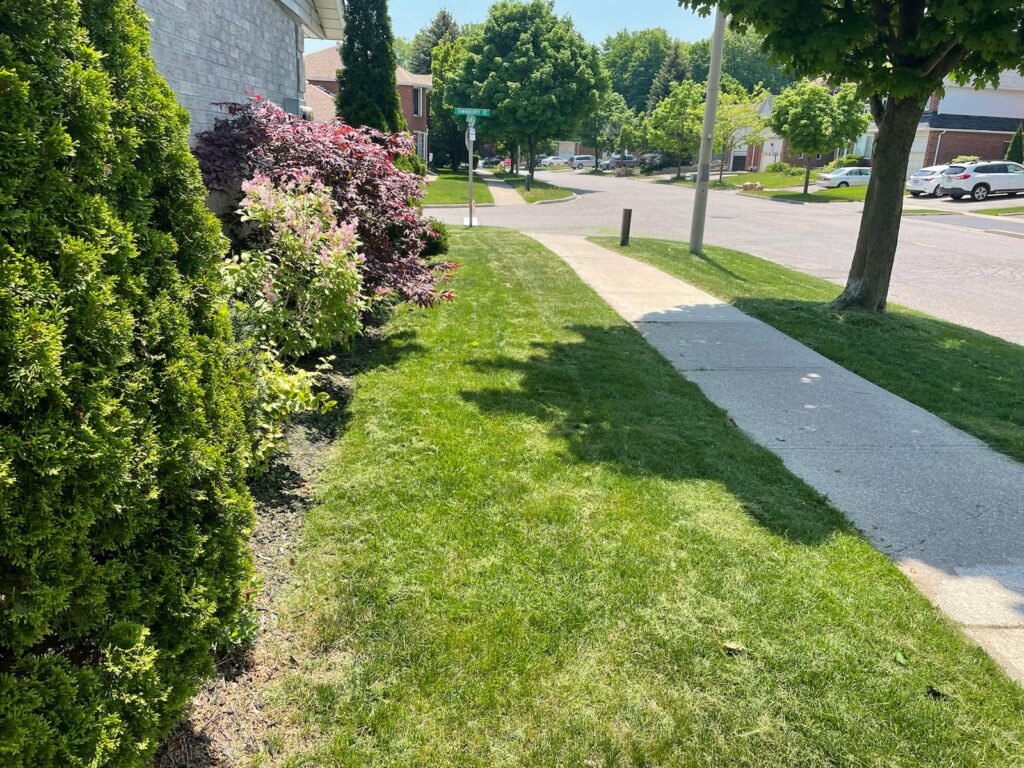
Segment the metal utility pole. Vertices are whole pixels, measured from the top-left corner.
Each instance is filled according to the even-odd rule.
[[[697,187],[692,220],[690,242],[690,253],[702,255],[705,225],[710,179],[710,172],[716,116],[719,96],[726,19],[719,6],[716,10],[715,24],[713,38],[700,152],[699,157]]]
[[[475,127],[476,117],[471,115],[467,118],[468,122],[468,126],[466,134],[466,144],[469,152],[468,173],[469,187],[468,191],[469,209],[469,215],[468,224],[470,228],[474,228],[474,198],[473,194],[474,172],[474,145],[476,137],[476,131]]]

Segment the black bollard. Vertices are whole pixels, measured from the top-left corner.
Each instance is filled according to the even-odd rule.
[[[620,239],[620,246],[624,247],[629,245],[632,213],[632,209],[623,209]]]

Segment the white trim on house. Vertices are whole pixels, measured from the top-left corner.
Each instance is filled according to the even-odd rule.
[[[331,40],[341,40],[344,35],[344,29],[343,0],[278,0],[278,2],[294,16],[302,26],[307,37]]]

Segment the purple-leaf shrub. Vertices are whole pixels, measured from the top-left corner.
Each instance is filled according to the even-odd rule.
[[[429,265],[422,256],[430,230],[416,203],[422,198],[421,178],[395,168],[394,159],[414,152],[410,137],[403,134],[387,135],[369,128],[355,128],[341,122],[325,123],[311,122],[289,114],[263,98],[254,97],[246,104],[227,104],[228,118],[217,121],[214,128],[197,136],[196,153],[207,187],[239,201],[242,183],[260,172],[275,180],[290,177],[296,169],[308,169],[323,184],[331,189],[340,220],[355,223],[365,262],[363,269],[364,290],[369,297],[394,297],[426,306],[451,298],[451,292],[438,290],[437,282],[448,270],[448,265]],[[230,219],[228,228],[236,238],[236,246],[245,247],[246,231],[233,231]]]

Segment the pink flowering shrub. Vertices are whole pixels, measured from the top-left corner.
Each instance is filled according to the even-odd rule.
[[[244,197],[239,210],[242,220],[251,223],[250,248],[229,264],[225,271],[234,296],[233,313],[244,333],[287,358],[298,358],[313,351],[348,341],[360,331],[365,302],[360,298],[362,258],[357,252],[358,243],[354,225],[339,222],[330,189],[301,170],[275,184],[269,177],[258,173],[252,180],[243,182]]]
[[[290,177],[295,169],[305,169],[331,190],[340,220],[354,223],[364,261],[363,270],[363,296],[400,299],[426,305],[451,298],[451,293],[438,290],[437,283],[448,271],[448,264],[429,265],[422,255],[431,232],[417,204],[423,194],[419,176],[396,169],[395,159],[414,153],[409,135],[386,135],[372,129],[354,128],[338,121],[328,124],[307,121],[287,113],[258,96],[247,103],[227,105],[229,118],[218,121],[214,128],[199,135],[195,150],[207,187],[236,201],[242,196],[242,183],[260,172],[275,181]],[[238,250],[248,247],[246,230],[235,228],[229,213],[226,222]]]

